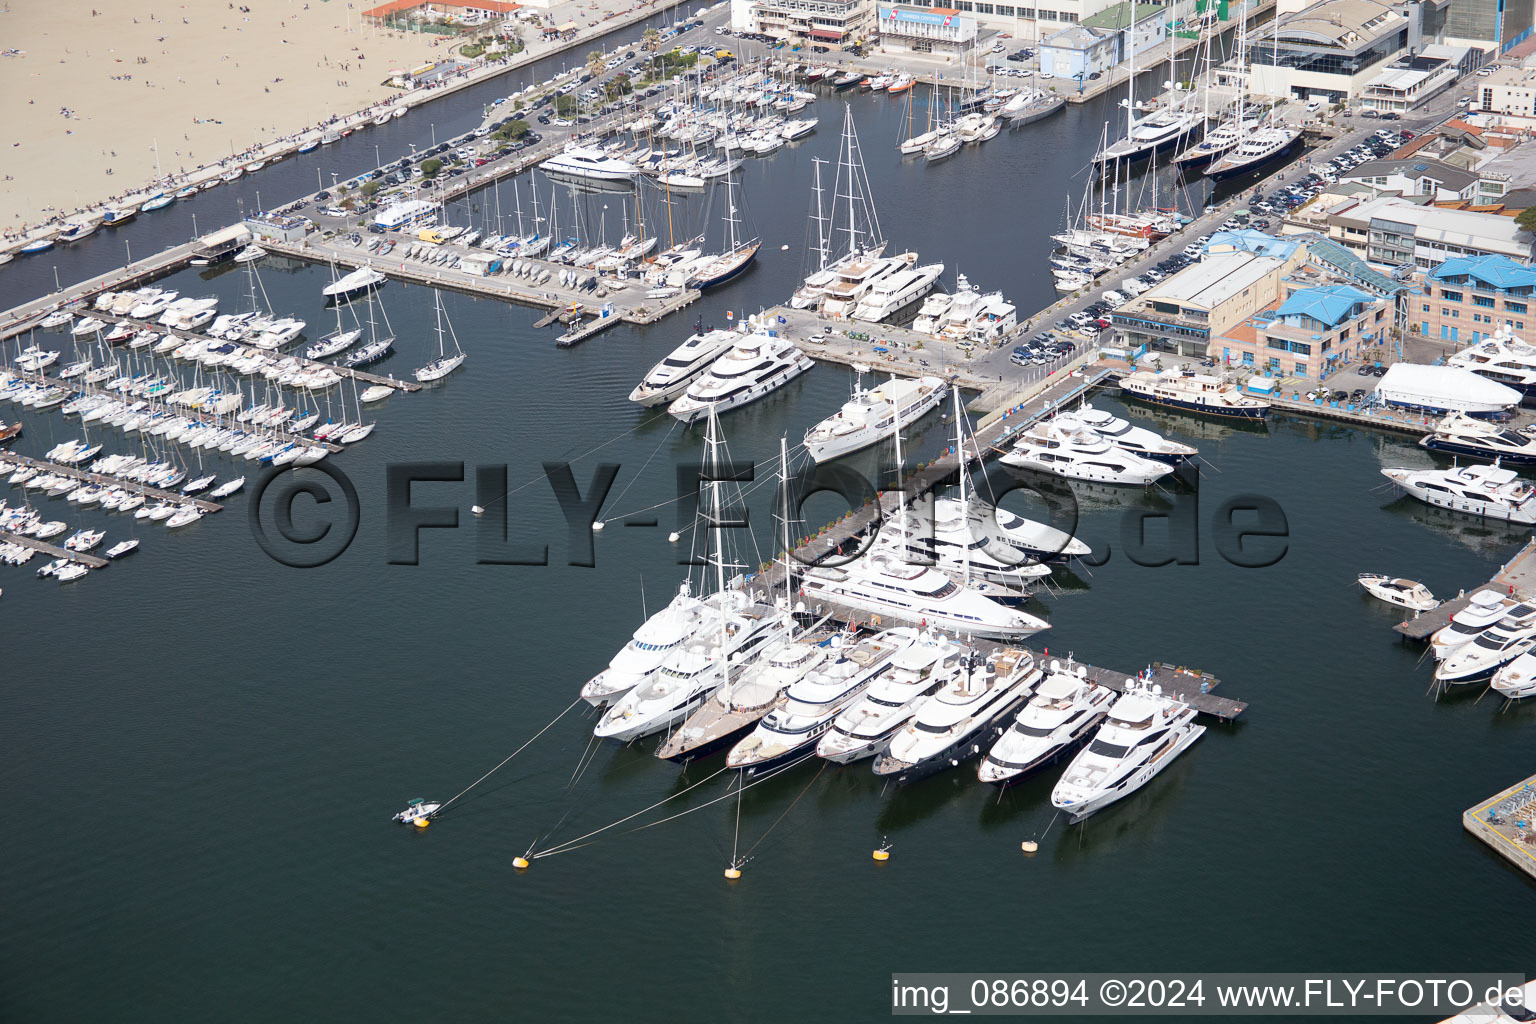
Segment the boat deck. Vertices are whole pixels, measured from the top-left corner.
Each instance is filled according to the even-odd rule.
[[[206,513],[222,511],[224,505],[175,492],[146,486],[107,474],[95,473],[38,459],[7,452],[1,458],[33,467],[44,473],[66,476],[84,483],[98,483],[144,494],[145,498],[191,505]]]
[[[92,554],[72,551],[28,536],[0,530],[0,543],[10,542],[33,549],[54,559],[63,558],[85,565],[96,570],[109,564],[109,560]]]
[[[1532,878],[1536,880],[1536,774],[1509,787],[1487,800],[1462,812],[1463,827]]]

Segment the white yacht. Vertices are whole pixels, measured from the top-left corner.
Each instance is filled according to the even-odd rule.
[[[1206,176],[1214,181],[1220,182],[1255,171],[1263,165],[1288,153],[1301,141],[1301,129],[1279,122],[1273,122],[1249,132],[1237,145],[1211,164],[1206,171]]]
[[[1053,658],[1047,674],[1009,728],[1001,735],[978,765],[978,777],[983,782],[1006,785],[1019,781],[1075,748],[1103,719],[1116,696],[1112,689],[1087,679],[1087,667],[1070,663],[1065,666]]]
[[[633,182],[638,174],[636,166],[628,161],[611,156],[599,149],[570,145],[561,153],[538,164],[545,173],[553,176],[584,181]]]
[[[1358,582],[1373,596],[1385,602],[1415,611],[1426,611],[1434,609],[1440,604],[1424,584],[1416,581],[1376,574],[1362,573],[1357,578]]]
[[[656,751],[656,757],[672,760],[685,760],[703,755],[734,739],[753,726],[772,709],[782,704],[784,695],[790,686],[826,662],[833,649],[828,645],[801,638],[784,639],[762,653],[760,657],[705,701]]]
[[[1173,468],[1170,464],[1130,453],[1084,425],[1075,425],[1060,416],[1037,424],[1019,434],[1014,440],[1012,449],[998,460],[1005,465],[1037,470],[1063,478],[1113,484],[1148,485],[1172,472]]]
[[[974,653],[969,651],[964,670],[920,706],[912,721],[892,737],[887,753],[875,759],[873,766],[874,773],[901,783],[911,782],[976,757],[1000,735],[1019,706],[1026,700],[1042,675],[1030,651],[1003,647],[980,664]]]
[[[1242,393],[1235,385],[1209,375],[1166,372],[1137,371],[1122,377],[1120,384],[1123,394],[1155,404],[1204,414],[1235,418],[1260,419],[1266,416],[1271,406],[1267,400]]]
[[[1490,685],[1492,690],[1508,699],[1521,699],[1536,697],[1536,654],[1526,653],[1502,666],[1494,675]]]
[[[1451,412],[1438,422],[1433,432],[1420,439],[1420,447],[1452,455],[1494,460],[1498,460],[1501,464],[1515,466],[1536,466],[1536,438],[1525,432],[1507,428],[1487,420],[1473,417],[1461,412]]]
[[[651,369],[643,380],[630,394],[629,399],[644,406],[651,406],[671,401],[680,395],[720,356],[734,346],[740,335],[728,330],[711,330],[693,334]]]
[[[850,252],[807,276],[791,297],[791,307],[803,309],[817,308],[829,287],[837,283],[843,270],[852,264],[872,262],[879,258],[884,249],[884,242],[867,249]]]
[[[466,357],[459,345],[450,320],[447,333],[452,336],[455,344],[455,354],[451,356],[446,354],[443,324],[448,317],[442,305],[440,291],[434,289],[437,322],[436,331],[439,342],[439,356],[423,367],[415,371],[414,375],[419,383],[427,383],[441,379],[455,370],[465,361]]]
[[[1084,425],[1124,450],[1146,458],[1178,465],[1198,455],[1198,450],[1192,446],[1169,440],[1152,430],[1131,425],[1127,420],[1100,409],[1085,405],[1060,417]]]
[[[366,265],[347,274],[324,287],[322,293],[325,297],[335,300],[346,300],[362,294],[379,286],[387,280],[386,276],[370,266]]]
[[[1451,355],[1446,361],[1448,365],[1462,367],[1501,384],[1518,389],[1528,398],[1536,395],[1536,347],[1515,336],[1508,326],[1498,326],[1492,334]]]
[[[607,706],[653,675],[671,655],[711,621],[713,610],[692,595],[690,584],[685,580],[669,604],[647,619],[613,658],[607,667],[587,682],[581,690],[581,697],[596,708]],[[722,603],[744,607],[747,602],[746,596],[732,590]],[[719,605],[723,601],[717,597],[712,603]]]
[[[1518,478],[1515,472],[1495,465],[1473,465],[1447,469],[1415,470],[1407,468],[1385,468],[1380,471],[1406,494],[1428,504],[1482,517],[1526,525],[1536,524],[1536,493],[1530,484]]]
[[[1006,639],[1024,637],[1049,628],[1049,623],[975,592],[933,568],[911,564],[891,553],[873,552],[840,567],[819,566],[808,569],[803,576],[801,592],[805,606],[813,610],[821,600],[879,616],[885,615],[952,632],[988,638]]]
[[[919,302],[931,291],[944,270],[944,263],[934,263],[905,269],[900,269],[875,283],[853,309],[851,319],[875,323],[885,321],[900,314]]]
[[[701,630],[663,662],[661,668],[613,703],[594,730],[596,737],[628,741],[668,729],[690,717],[706,700],[728,682],[728,673],[744,670],[761,652],[792,636],[795,628],[792,616],[767,605],[756,604],[728,611],[707,629]]]
[[[668,408],[670,414],[686,423],[692,423],[704,418],[713,410],[717,414],[736,409],[766,396],[812,368],[815,364],[786,339],[755,330],[743,338],[739,338],[733,348],[715,361],[704,375],[689,385],[684,394],[673,401]]]
[[[907,627],[889,630],[850,644],[840,644],[827,661],[790,686],[781,705],[769,711],[746,738],[737,743],[727,755],[727,766],[752,774],[797,756],[813,757],[815,746],[841,712],[859,698],[878,676],[888,669],[894,656],[917,639],[917,631]]]
[[[892,737],[912,719],[920,706],[938,690],[948,685],[965,672],[965,655],[970,651],[929,630],[893,657],[889,670],[876,679],[859,699],[840,713],[817,744],[817,755],[832,761],[844,764],[885,753]]]
[[[1132,111],[1128,134],[1099,153],[1094,159],[1101,169],[1110,167],[1118,161],[1132,163],[1149,158],[1156,153],[1199,135],[1205,125],[1201,112],[1177,103],[1168,108],[1138,120]]]
[[[910,504],[881,528],[880,539],[904,548],[910,561],[932,561],[951,569],[959,567],[968,560],[973,577],[1012,585],[1049,575],[1049,569],[1035,563],[1084,557],[1092,552],[1089,546],[1065,531],[1025,518],[974,497],[963,503],[956,497],[945,497]]]
[[[917,253],[908,252],[895,256],[853,261],[843,264],[837,271],[836,279],[824,288],[820,299],[819,312],[825,317],[845,319],[851,317],[858,305],[871,290],[885,278],[915,265]]]
[[[1017,308],[1004,300],[1000,292],[983,292],[971,284],[965,274],[958,274],[955,292],[949,295],[941,313],[926,322],[920,309],[918,318],[913,322],[912,329],[921,333],[927,333],[944,340],[981,342],[998,340],[1012,331],[1017,324]]]
[[[1536,609],[1522,604],[1513,608],[1496,623],[1483,629],[1477,636],[1437,663],[1434,676],[1437,683],[1446,686],[1464,685],[1489,678],[1498,668],[1536,647]]]
[[[816,462],[828,461],[873,445],[889,435],[895,423],[910,424],[937,406],[948,390],[940,377],[931,376],[909,379],[895,377],[869,390],[861,386],[863,367],[855,367],[858,374],[851,398],[837,413],[812,427],[804,437],[805,448]]]
[[[1466,606],[1452,614],[1450,622],[1430,636],[1430,649],[1436,660],[1444,660],[1480,635],[1484,629],[1495,624],[1521,604],[1512,597],[1507,597],[1489,588],[1473,592]]]
[[[1205,727],[1195,724],[1195,709],[1162,692],[1160,686],[1142,680],[1130,685],[1112,706],[1107,717],[1086,748],[1078,753],[1052,791],[1052,805],[1071,814],[1071,822],[1077,822],[1141,788],[1205,732]]]

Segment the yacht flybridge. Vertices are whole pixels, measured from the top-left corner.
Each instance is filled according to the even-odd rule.
[[[635,165],[625,160],[611,156],[600,149],[570,144],[563,152],[543,161],[538,167],[548,175],[584,182],[633,182],[639,172]]]
[[[1529,483],[1518,478],[1515,472],[1495,465],[1474,465],[1445,469],[1415,470],[1407,468],[1385,468],[1380,471],[1407,495],[1428,504],[1472,515],[1524,525],[1536,524],[1536,492]]]
[[[1020,781],[1074,749],[1100,724],[1116,696],[1113,690],[1087,679],[1087,667],[1070,663],[1065,666],[1053,658],[1047,674],[1010,726],[1004,731],[979,764],[978,777],[983,782],[1005,785]]]
[[[788,340],[771,334],[754,324],[745,325],[733,348],[713,362],[706,373],[688,386],[684,394],[673,401],[668,408],[670,414],[686,423],[693,423],[709,415],[727,412],[763,398],[812,368],[815,364]]]
[[[712,330],[705,332],[700,329],[653,367],[630,394],[630,400],[647,407],[672,401],[680,395],[718,358],[735,345],[741,335],[727,330]]]
[[[927,631],[893,657],[888,670],[877,678],[860,698],[840,712],[817,744],[817,755],[838,763],[849,763],[884,753],[895,735],[913,719],[919,708],[939,690],[956,682],[966,670],[966,660],[969,650],[932,631]]]
[[[896,421],[910,423],[934,409],[946,394],[947,387],[941,378],[929,376],[912,379],[894,377],[870,390],[862,387],[862,377],[867,368],[855,365],[856,378],[852,396],[838,412],[817,424],[806,433],[803,445],[816,462],[828,461],[867,447],[887,437]]]
[[[1446,361],[1449,365],[1462,367],[1501,384],[1518,389],[1527,397],[1536,396],[1536,347],[1517,337],[1507,325],[1500,325],[1492,334],[1453,354]]]

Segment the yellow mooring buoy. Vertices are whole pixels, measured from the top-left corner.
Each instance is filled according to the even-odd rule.
[[[414,820],[414,825],[418,828],[427,828],[430,822],[428,818],[422,817]]]
[[[1031,840],[1026,840],[1021,843],[1021,850],[1027,854],[1034,854],[1038,849],[1038,842]]]
[[[734,881],[740,879],[742,875],[740,869],[733,866],[724,870],[724,877],[729,880]]]
[[[881,848],[883,849],[875,849],[872,854],[873,860],[883,862],[888,860],[890,856],[889,850]]]
[[[525,870],[530,867],[530,861],[520,855],[514,858],[513,864],[516,869],[521,870]]]

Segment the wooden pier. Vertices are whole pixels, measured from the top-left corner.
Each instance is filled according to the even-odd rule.
[[[1463,812],[1462,820],[1464,828],[1530,877],[1536,880],[1536,774],[1511,786],[1485,801]]]
[[[147,486],[107,474],[92,472],[11,453],[5,453],[0,459],[34,468],[42,472],[65,476],[83,483],[93,483],[116,487],[136,493],[142,493],[147,500],[151,498],[162,501],[191,505],[206,513],[222,511],[224,505],[175,492]],[[16,486],[27,488],[25,483]]]
[[[1433,610],[1419,613],[1392,627],[1406,639],[1427,643],[1433,633],[1449,624],[1453,615],[1466,607],[1476,593],[1491,591],[1501,596],[1512,595],[1524,600],[1536,600],[1536,537],[1532,538],[1485,584],[1443,602]]]
[[[47,543],[32,537],[7,531],[0,531],[0,543],[11,542],[37,551],[55,559],[62,558],[85,565],[93,569],[98,569],[110,564],[109,560],[86,552],[77,552]]]

